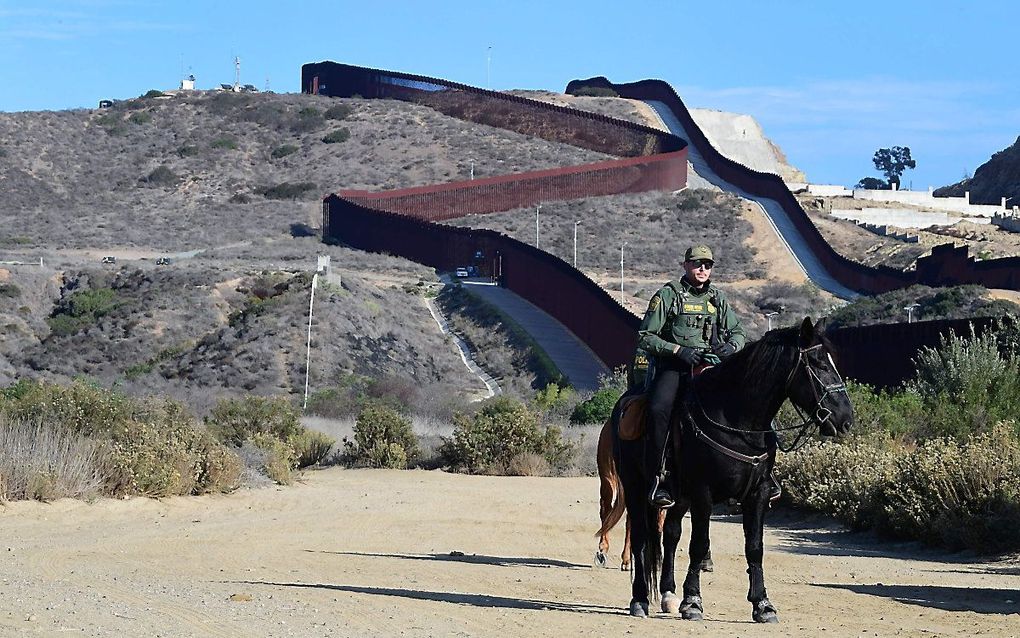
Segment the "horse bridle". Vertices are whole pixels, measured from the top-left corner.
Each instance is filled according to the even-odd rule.
[[[800,424],[778,429],[773,422],[772,431],[777,432],[792,429],[801,429],[794,442],[789,449],[780,448],[785,452],[795,449],[800,441],[804,437],[813,417],[815,423],[820,427],[832,416],[832,411],[823,405],[826,398],[831,395],[839,393],[847,394],[847,386],[838,371],[830,354],[826,352],[831,368],[837,379],[835,383],[827,384],[823,381],[818,373],[810,364],[805,355],[824,346],[820,343],[806,348],[798,348],[798,359],[787,379],[785,392],[788,396],[795,375],[803,362],[816,402],[811,417],[805,416],[804,412],[795,402],[790,401],[801,420]]]

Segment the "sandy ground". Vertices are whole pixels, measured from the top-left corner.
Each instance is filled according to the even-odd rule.
[[[707,636],[1020,635],[1020,562],[974,562],[905,545],[888,544],[788,516],[767,534],[766,575],[771,599],[779,606],[782,625],[768,627],[751,624],[739,521],[720,516],[712,523],[716,571],[702,579],[707,619],[695,624],[661,614],[642,621],[625,615],[630,592],[627,573],[592,567],[597,506],[597,479],[479,477],[420,471],[331,470],[308,473],[301,484],[217,497],[11,504],[0,509],[3,560],[0,635],[159,636],[597,636],[632,634],[669,637],[685,631]],[[619,552],[619,533],[611,551]]]

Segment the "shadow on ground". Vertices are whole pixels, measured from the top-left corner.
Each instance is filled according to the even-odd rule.
[[[392,558],[410,560],[419,560],[453,562],[507,567],[514,566],[549,568],[581,569],[589,570],[593,567],[589,564],[585,565],[551,559],[524,557],[501,557],[453,552],[446,554],[410,554],[327,551],[317,550],[304,550],[308,552],[346,556]]]
[[[892,599],[902,603],[950,611],[968,611],[987,614],[1009,614],[1020,613],[1020,592],[1015,590],[941,586],[897,585],[815,584],[816,587],[847,590],[855,593]]]

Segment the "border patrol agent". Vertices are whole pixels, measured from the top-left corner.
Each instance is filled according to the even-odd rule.
[[[683,264],[684,274],[680,280],[672,280],[658,290],[652,298],[639,329],[639,347],[654,358],[655,375],[652,382],[648,401],[646,431],[646,467],[655,474],[648,500],[657,507],[668,508],[675,503],[666,486],[666,442],[675,401],[679,392],[685,390],[695,368],[703,364],[714,365],[738,351],[745,344],[745,333],[724,294],[709,281],[715,258],[707,245],[695,245],[686,250]]]

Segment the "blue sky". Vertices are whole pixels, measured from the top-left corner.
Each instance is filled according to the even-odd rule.
[[[233,56],[240,56],[242,82],[280,92],[298,92],[301,63],[331,60],[440,77],[495,89],[527,88],[562,91],[569,79],[602,75],[619,82],[658,77],[671,83],[690,106],[750,113],[812,182],[848,184],[876,173],[870,159],[877,147],[909,145],[919,166],[904,175],[903,184],[917,189],[954,183],[1020,136],[1020,90],[1015,60],[1020,56],[1015,30],[1020,14],[1020,1],[808,1],[502,2],[474,1],[422,2],[215,1],[198,3],[166,0],[0,0],[0,111],[93,107],[100,98],[130,98],[153,88],[176,88],[183,71],[196,74],[198,89],[234,81]]]

